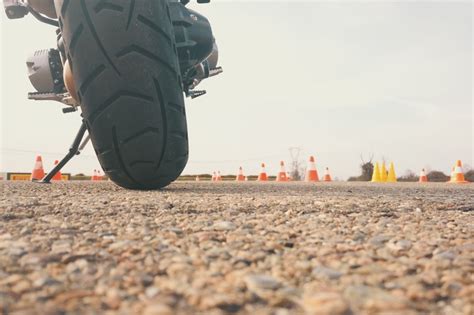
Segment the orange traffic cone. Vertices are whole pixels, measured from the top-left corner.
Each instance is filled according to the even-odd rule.
[[[261,166],[261,171],[259,175],[257,180],[261,182],[262,181],[268,181],[268,178],[265,167],[265,163],[262,163]]]
[[[94,169],[93,176],[92,174],[91,181],[97,181],[98,180],[97,175],[98,177],[97,172],[97,170]]]
[[[428,182],[428,177],[427,177],[425,169],[423,168],[420,173],[419,182],[421,183]]]
[[[42,161],[42,158],[39,154],[36,158],[35,165],[31,175],[31,180],[33,181],[37,181],[42,180],[45,175],[45,174]]]
[[[461,160],[457,160],[453,175],[451,179],[450,183],[454,183],[463,184],[468,183],[470,182],[466,181],[464,176],[462,168],[462,164]]]
[[[451,168],[450,179],[448,182],[453,182],[454,180],[455,174],[454,172],[455,168],[454,166]]]
[[[236,177],[236,181],[245,181],[245,176],[244,176],[242,167],[239,167],[239,169],[238,173]]]
[[[325,173],[323,180],[325,182],[331,182],[332,180],[332,178],[330,174],[328,166],[327,168],[326,166]]]
[[[54,181],[61,181],[62,179],[62,175],[60,171],[58,171],[54,176],[52,179]],[[59,161],[57,160],[55,160],[54,165],[55,166],[59,164]]]
[[[221,173],[219,170],[217,173],[216,181],[222,181],[222,178]]]
[[[288,179],[285,167],[284,161],[281,161],[280,164],[280,170],[277,176],[276,181],[279,182],[287,182],[288,180]]]
[[[314,156],[310,156],[309,160],[308,169],[306,176],[306,181],[309,182],[318,182],[319,180],[318,172],[317,171],[316,167],[315,160]]]

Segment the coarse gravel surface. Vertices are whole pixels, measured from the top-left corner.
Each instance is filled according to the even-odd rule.
[[[132,191],[122,189],[111,183],[73,182],[46,185],[18,182],[0,182],[0,313],[11,314],[276,314],[474,314],[474,185],[424,184],[316,183],[242,183],[178,182],[161,191]]]

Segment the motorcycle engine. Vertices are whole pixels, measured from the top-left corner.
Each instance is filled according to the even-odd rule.
[[[182,4],[178,2],[172,2],[170,5],[170,11],[174,29],[177,50],[181,72],[184,87],[187,94],[197,86],[202,80],[221,73],[223,68],[217,67],[218,59],[218,49],[212,31],[211,26],[207,18],[195,11],[187,8]]]
[[[5,11],[6,14],[9,19],[18,19],[22,18],[28,14],[28,9],[21,1],[17,0],[3,0],[4,7]]]
[[[63,75],[63,67],[60,56],[59,51],[55,49],[46,49],[37,51],[27,59],[28,75],[31,83],[36,90],[41,93],[61,93],[65,91]]]

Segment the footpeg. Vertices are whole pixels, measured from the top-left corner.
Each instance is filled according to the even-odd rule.
[[[62,112],[65,114],[72,113],[77,111],[77,107],[66,107],[62,109]]]
[[[191,99],[194,99],[201,96],[205,95],[208,92],[204,90],[197,90],[195,91],[190,91],[189,93],[189,97],[190,95]]]
[[[218,67],[210,69],[209,73],[209,77],[212,77],[220,74],[223,73],[223,68],[221,67]]]
[[[33,100],[39,100],[37,101],[46,100],[56,101],[60,102],[62,100],[63,96],[52,92],[32,92],[28,93],[28,99]]]

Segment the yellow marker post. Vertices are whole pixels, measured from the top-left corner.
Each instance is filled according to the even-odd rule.
[[[389,171],[387,179],[387,182],[391,182],[392,183],[397,182],[397,179],[394,167],[394,163],[392,162],[391,161]]]
[[[380,171],[378,162],[376,162],[374,167],[373,174],[371,182],[377,183],[381,182]]]
[[[387,182],[387,171],[385,162],[383,162],[382,165],[381,169],[380,173],[381,172],[380,176],[381,182]]]

